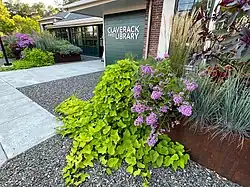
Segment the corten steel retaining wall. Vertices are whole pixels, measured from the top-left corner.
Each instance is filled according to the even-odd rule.
[[[177,126],[168,133],[169,137],[174,141],[177,141],[183,144],[191,156],[191,159],[199,163],[204,166],[213,170],[226,178],[242,185],[245,187],[250,187],[250,139],[246,138],[244,139],[243,146],[239,146],[240,143],[238,138],[233,139],[227,138],[222,141],[220,135],[213,138],[211,137],[211,133],[194,133],[194,131],[189,129],[189,127],[180,125],[181,126]]]
[[[148,56],[151,56],[156,57],[157,55],[158,46],[159,42],[160,31],[162,15],[163,5],[164,0],[152,0],[152,5],[151,20],[151,24],[149,37]],[[144,41],[144,45],[143,54],[145,54],[146,44],[147,37],[148,33],[147,34],[148,23],[149,5],[149,0],[147,0],[147,5],[146,9],[145,22]]]

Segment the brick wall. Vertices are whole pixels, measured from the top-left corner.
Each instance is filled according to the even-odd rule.
[[[149,41],[148,56],[151,56],[156,57],[157,55],[158,46],[160,33],[161,22],[163,5],[164,0],[152,0],[152,4],[151,21],[151,26],[150,30]],[[144,44],[144,52],[143,54],[145,55],[146,44],[147,34],[148,21],[149,5],[149,0],[147,0],[147,5],[146,14],[145,25]]]

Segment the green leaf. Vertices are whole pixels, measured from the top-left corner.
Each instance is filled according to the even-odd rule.
[[[142,146],[141,145],[138,140],[135,140],[134,143],[134,147],[138,149]]]
[[[158,157],[156,163],[158,167],[161,167],[163,163],[163,156],[161,155],[159,156]]]
[[[117,154],[121,155],[125,152],[126,148],[126,147],[122,145],[118,145],[120,146],[117,146],[117,150],[116,148]]]
[[[124,123],[123,122],[122,120],[118,120],[120,121],[116,124],[121,128],[124,128],[128,126]]]
[[[107,168],[106,171],[107,174],[111,175],[112,173],[111,169],[109,168]]]
[[[96,147],[96,150],[99,152],[97,153],[104,154],[107,152],[107,147],[108,146],[104,145],[100,147]]]
[[[110,155],[114,155],[115,153],[115,145],[111,144],[108,148],[108,154]]]
[[[172,165],[173,170],[176,171],[178,167],[178,162],[176,160]]]
[[[111,127],[112,126],[105,126],[105,128],[103,130],[103,134],[106,134],[110,131]]]
[[[139,170],[134,171],[133,175],[135,176],[139,176],[141,172],[141,169],[137,169]]]
[[[134,157],[126,157],[125,160],[128,164],[134,166],[136,163],[136,158]]]
[[[186,164],[190,159],[190,155],[189,154],[185,154],[183,157],[185,161]]]
[[[171,156],[171,159],[175,161],[179,159],[179,156],[176,154],[175,154]]]
[[[185,167],[185,161],[183,157],[182,157],[177,161],[175,161],[179,163],[178,164],[183,170]]]
[[[138,168],[142,168],[141,169],[145,168],[145,164],[141,163],[142,162],[137,162],[137,164]]]
[[[118,132],[118,130],[111,130],[111,137],[112,141],[116,144],[120,139]]]
[[[83,148],[81,152],[83,153],[90,154],[91,154],[92,148],[93,147],[89,144],[87,145]]]
[[[149,155],[146,155],[142,158],[144,158],[144,163],[146,164],[150,163],[151,160]]]
[[[102,165],[106,165],[107,161],[105,158],[105,156],[101,156],[100,159]]]
[[[167,167],[169,167],[172,163],[173,165],[173,160],[170,159],[170,156],[166,156],[164,160],[164,166]]]
[[[126,170],[128,173],[133,174],[133,166],[128,166]]]
[[[107,163],[110,168],[112,168],[116,166],[119,160],[118,158],[111,158],[107,161],[109,162]]]
[[[172,155],[176,153],[176,150],[172,148],[169,148],[168,150],[170,155],[171,154]]]
[[[156,162],[157,159],[159,155],[157,151],[151,150],[150,153],[150,158],[152,162],[152,163]]]

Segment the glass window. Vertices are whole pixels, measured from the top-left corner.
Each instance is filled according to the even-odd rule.
[[[88,26],[86,30],[86,37],[93,37],[93,26]]]
[[[178,3],[178,12],[191,10],[196,3],[200,1],[198,0],[179,0]]]

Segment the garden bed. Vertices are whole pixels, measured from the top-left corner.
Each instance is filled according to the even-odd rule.
[[[54,55],[55,63],[66,62],[72,62],[81,61],[81,57],[80,54],[65,55],[55,54]]]
[[[222,141],[220,136],[218,136],[211,138],[211,133],[206,133],[201,130],[196,132],[196,133],[187,126],[177,126],[168,133],[170,137],[173,141],[177,141],[183,144],[188,152],[190,153],[191,159],[201,164],[206,167],[211,169],[215,171],[228,179],[238,183],[244,186],[250,186],[250,167],[249,169],[250,161],[250,141],[247,137],[244,140],[243,146],[239,146],[238,138],[233,139],[228,137],[223,140]]]

